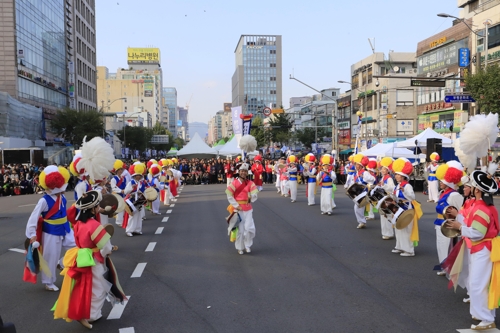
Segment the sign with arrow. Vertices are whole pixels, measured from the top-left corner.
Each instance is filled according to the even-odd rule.
[[[445,102],[448,103],[474,103],[475,101],[471,96],[470,94],[454,94],[452,95],[446,95],[445,98]]]

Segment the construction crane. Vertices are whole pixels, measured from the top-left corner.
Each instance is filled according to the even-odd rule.
[[[187,109],[185,110],[189,110],[189,106],[193,96],[193,94],[192,94],[189,100],[186,104],[185,108]]]

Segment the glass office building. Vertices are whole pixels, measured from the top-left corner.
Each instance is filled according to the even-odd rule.
[[[64,0],[46,0],[42,1],[24,0],[15,0],[16,34],[16,39],[19,64],[17,81],[18,97],[57,108],[63,108],[67,106],[67,64],[65,58],[65,33]]]
[[[165,101],[165,106],[168,107],[168,126],[167,128],[171,133],[174,137],[177,137],[176,125],[178,120],[177,103],[177,92],[175,87],[163,87],[163,97]]]
[[[235,50],[236,67],[232,80],[232,106],[242,106],[243,113],[247,114],[250,113],[257,115],[262,114],[263,107],[279,108],[282,104],[282,53],[281,36],[277,35],[242,35]]]

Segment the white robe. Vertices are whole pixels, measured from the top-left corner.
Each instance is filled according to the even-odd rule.
[[[366,224],[366,219],[364,215],[364,214],[366,207],[358,207],[356,203],[354,205],[354,211],[357,222],[361,224]],[[363,173],[362,177],[364,182],[370,184],[374,184],[374,183],[376,179],[369,172],[365,170]]]
[[[297,199],[297,180],[290,180],[289,178],[288,183],[288,187],[290,192],[290,196],[292,201],[296,201]],[[295,167],[293,168],[289,167],[288,170],[288,172],[297,172],[297,168]],[[297,176],[298,178],[298,175]]]
[[[439,182],[438,180],[430,181],[428,179],[428,194],[429,200],[431,200],[437,203],[439,199]],[[428,171],[429,173],[433,173],[435,174],[437,169],[439,165],[435,165],[435,166],[431,164],[431,165],[428,166]]]
[[[394,227],[392,223],[391,224],[392,217],[392,213],[388,216],[384,215],[383,211],[379,211],[380,216],[381,228],[381,232],[382,236],[390,237],[394,237]],[[386,192],[388,194],[392,194],[394,191],[395,185],[393,180],[391,177],[387,179],[387,183],[383,184],[382,183],[382,187]]]
[[[320,204],[320,208],[322,213],[332,213],[333,208],[337,207],[336,206],[332,197],[332,187],[327,187],[329,188],[322,187],[321,190]],[[329,172],[329,173],[332,180],[332,184],[336,179],[336,175],[333,171]],[[324,171],[320,171],[317,176],[316,178],[318,181],[322,178]]]
[[[399,229],[395,228],[394,231],[395,231],[396,243],[395,249],[403,251],[409,253],[414,253],[414,246],[411,240],[411,235],[414,222],[411,222],[407,227],[403,229]],[[410,201],[415,200],[415,195],[412,186],[408,183],[404,188],[403,194],[406,199]],[[399,191],[399,183],[396,188],[396,191]],[[409,204],[409,208],[413,208],[411,204]],[[393,219],[393,224],[397,223]]]
[[[309,182],[309,179],[307,182],[307,193],[308,205],[314,205],[315,203],[315,196],[316,182]],[[309,168],[309,170],[304,169],[303,174],[308,177],[310,178],[314,178],[315,180],[317,170],[314,166],[313,168]]]

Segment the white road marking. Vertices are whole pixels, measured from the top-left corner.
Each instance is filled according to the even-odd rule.
[[[21,205],[17,207],[23,207],[34,206],[37,204],[25,204],[27,205]]]
[[[135,331],[133,327],[129,327],[127,328],[119,329],[119,333],[135,333]]]
[[[167,210],[166,214],[167,213],[168,214],[172,213],[172,210]]]
[[[164,217],[162,220],[162,222],[168,222],[169,217]]]
[[[164,227],[158,227],[155,233],[156,234],[162,234],[162,233],[164,229]]]
[[[150,242],[147,247],[145,251],[146,252],[152,252],[154,249],[156,245],[156,242]]]
[[[138,263],[135,270],[134,271],[131,276],[131,278],[136,278],[141,277],[142,274],[145,268],[147,263]]]
[[[14,248],[10,248],[9,251],[17,252],[20,253],[25,254],[26,251],[22,249]]]
[[[463,333],[472,333],[477,332],[477,330],[467,329],[457,329],[458,332]],[[488,331],[486,332],[492,333],[496,332],[500,332],[500,330],[495,328],[493,329],[486,330]]]
[[[124,300],[123,304],[118,303],[114,305],[110,313],[107,318],[107,320],[120,319],[122,315],[126,305],[127,305],[129,300],[130,300],[131,296],[127,296],[128,300]],[[131,332],[129,331],[124,331],[127,332]]]
[[[175,204],[171,204],[170,207],[171,208],[175,207]]]

